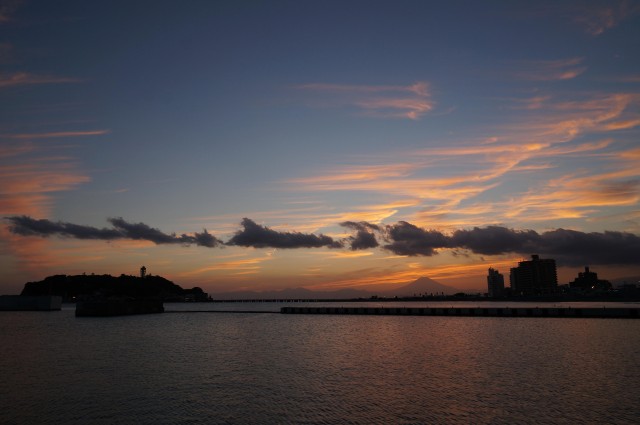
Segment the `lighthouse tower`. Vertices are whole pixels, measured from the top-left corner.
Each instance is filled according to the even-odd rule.
[[[140,278],[143,279],[145,278],[146,272],[146,267],[144,266],[143,265],[140,269]]]

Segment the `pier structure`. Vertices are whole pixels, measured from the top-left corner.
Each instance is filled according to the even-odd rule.
[[[355,300],[335,299],[329,299],[295,298],[296,299],[286,298],[281,299],[279,298],[268,298],[262,299],[258,298],[252,299],[212,299],[211,302],[216,303],[296,303],[329,302],[338,302],[353,301]],[[359,299],[354,301],[360,301]]]
[[[426,307],[422,308],[406,307],[313,307],[295,306],[293,307],[282,307],[280,312],[284,314],[349,315],[392,315],[415,316],[455,316],[478,317],[506,317],[571,318],[640,318],[640,308],[595,308],[591,307],[585,308],[555,307],[514,307]]]

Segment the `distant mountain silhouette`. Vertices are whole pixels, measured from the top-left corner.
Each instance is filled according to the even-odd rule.
[[[211,297],[215,300],[232,300],[255,299],[271,300],[284,299],[342,299],[365,298],[371,297],[372,293],[366,291],[351,289],[344,289],[333,291],[314,291],[304,288],[287,288],[287,289],[271,291],[240,291],[211,294]]]
[[[210,294],[214,300],[227,300],[260,299],[268,300],[279,299],[346,299],[369,298],[373,296],[390,297],[408,297],[426,295],[439,295],[443,294],[448,295],[457,293],[461,290],[441,284],[427,277],[421,277],[415,281],[391,290],[381,291],[376,291],[353,289],[344,289],[333,291],[315,291],[304,288],[290,288],[274,291],[241,291]]]
[[[396,296],[400,297],[428,295],[439,295],[443,293],[446,295],[454,294],[460,292],[460,290],[440,283],[427,277],[421,277],[414,281],[404,286],[381,293],[384,296]]]
[[[640,282],[640,275],[636,275],[638,276],[627,276],[625,277],[612,279],[611,282],[612,283],[614,287],[616,287],[623,284],[639,284]]]

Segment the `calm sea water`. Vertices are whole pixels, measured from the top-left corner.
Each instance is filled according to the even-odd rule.
[[[640,419],[640,320],[600,319],[367,316],[318,316],[242,313],[181,313],[105,318],[75,318],[72,306],[57,312],[0,312],[0,424],[260,424],[283,423],[319,424],[522,423],[637,423]],[[206,305],[197,308],[277,310],[280,306],[271,303],[259,305],[238,304]],[[195,305],[168,305],[167,310],[187,309]]]

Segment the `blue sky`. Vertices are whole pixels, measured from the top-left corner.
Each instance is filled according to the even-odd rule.
[[[0,4],[0,141],[2,239],[0,250],[2,292],[17,292],[24,282],[55,274],[95,273],[134,274],[141,265],[184,286],[198,285],[212,292],[242,289],[386,287],[425,275],[463,289],[483,288],[489,266],[504,272],[536,248],[541,256],[559,256],[561,284],[571,279],[586,264],[606,278],[640,275],[639,260],[602,258],[602,251],[627,253],[638,247],[640,207],[639,83],[640,1],[547,2],[467,1],[437,2],[264,2],[156,1],[152,2],[6,1]],[[166,234],[193,235],[206,229],[222,243],[213,249],[192,243],[164,242],[131,232],[107,241],[59,229],[55,222],[107,229],[117,217]],[[291,246],[255,240],[247,246],[227,244],[237,232],[250,232],[242,223],[244,217],[281,235],[327,235],[343,248]],[[494,247],[490,230],[509,229],[516,239],[533,230],[544,242]],[[406,222],[424,231],[413,234],[424,249],[398,249],[392,226]],[[353,249],[357,229],[343,222],[365,222],[377,246]],[[454,237],[456,231],[484,230],[481,247]],[[570,243],[558,244],[560,229],[574,232]],[[573,250],[582,237],[593,250]],[[39,230],[16,216],[42,221]],[[428,231],[447,237],[435,244]]]

